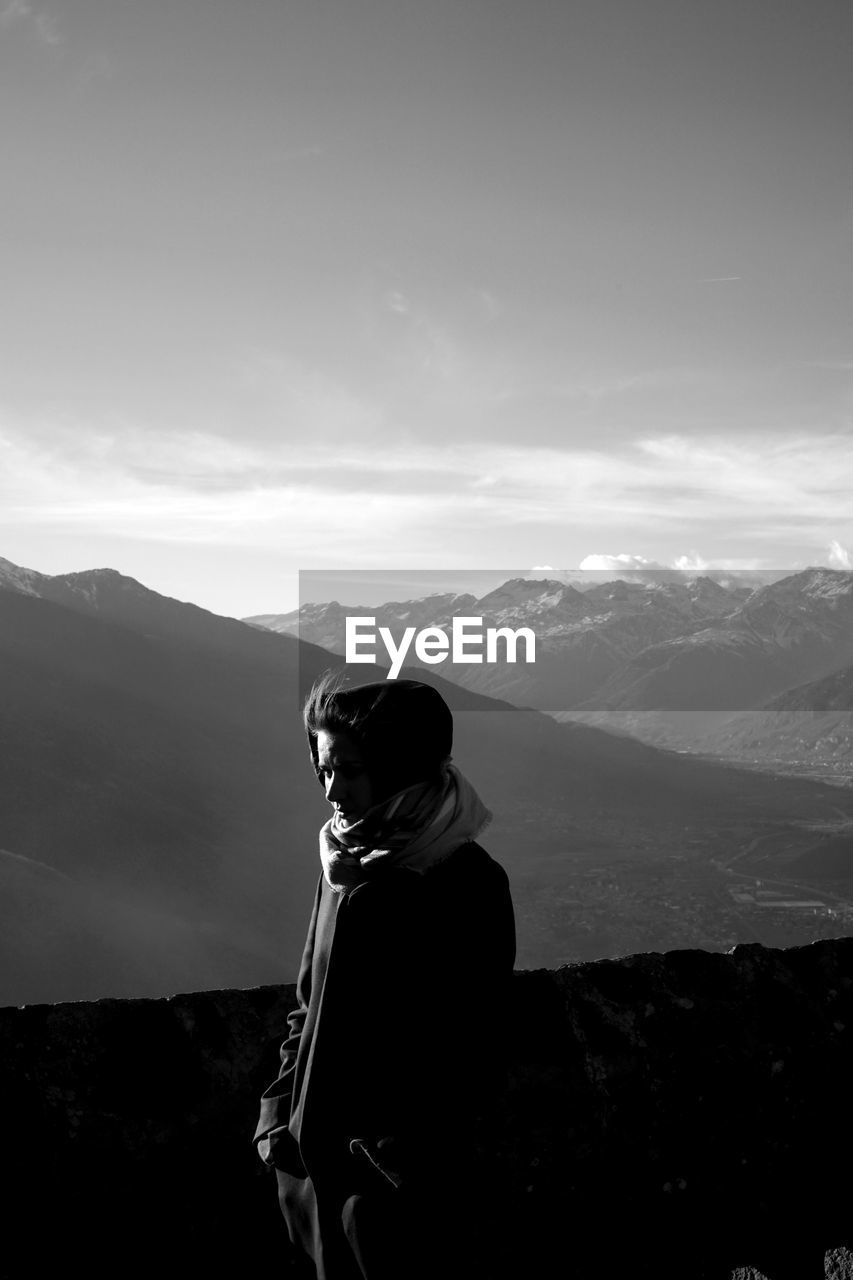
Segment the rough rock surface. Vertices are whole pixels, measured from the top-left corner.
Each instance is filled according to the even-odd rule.
[[[499,1194],[493,1228],[508,1278],[719,1280],[759,1275],[771,1280],[844,1280],[853,1275],[853,1106],[853,937],[782,951],[742,945],[728,955],[681,950],[517,974],[505,1025],[511,1080],[491,1159]],[[299,1274],[276,1204],[274,1180],[260,1165],[250,1144],[259,1094],[277,1072],[277,1049],[295,992],[286,986],[196,993],[157,1000],[117,1000],[0,1010],[0,1121],[3,1133],[5,1230],[0,1271],[6,1280],[80,1266],[88,1276]]]
[[[825,1258],[825,1280],[853,1280],[853,1252],[843,1247],[827,1251]]]

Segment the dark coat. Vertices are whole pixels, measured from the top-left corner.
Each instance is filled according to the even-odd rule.
[[[502,1081],[507,1039],[502,1032],[515,953],[514,919],[506,872],[477,844],[469,843],[423,875],[402,867],[377,868],[371,878],[346,893],[334,893],[321,875],[297,985],[298,1007],[289,1017],[290,1034],[281,1047],[281,1075],[263,1094],[255,1141],[270,1138],[270,1159],[278,1173],[281,1205],[292,1237],[314,1258],[320,1278],[348,1274],[346,1263],[331,1263],[342,1241],[341,1210],[352,1198],[365,1192],[393,1204],[415,1205],[445,1187],[464,1185],[468,1173]]]

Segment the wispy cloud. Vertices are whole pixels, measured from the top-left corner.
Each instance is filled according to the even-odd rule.
[[[615,555],[594,553],[587,556],[580,562],[579,569],[589,571],[662,569],[666,567],[659,562],[640,555],[621,553]]]
[[[655,461],[659,482],[671,488],[677,498],[679,487],[699,484],[701,493],[717,507],[720,517],[737,521],[750,514],[776,527],[781,515],[790,528],[806,523],[840,519],[846,523],[850,520],[849,495],[853,481],[853,438],[848,434],[768,436],[762,433],[731,440],[723,436],[701,440],[674,435],[639,440],[639,451]]]
[[[853,537],[849,498],[853,482],[853,441],[846,437],[694,441],[676,437],[648,438],[614,452],[501,445],[489,448],[487,470],[481,444],[464,440],[443,445],[386,438],[382,449],[339,437],[332,451],[322,431],[306,435],[298,450],[291,438],[241,442],[206,432],[168,432],[139,427],[94,431],[69,423],[24,432],[0,428],[0,525],[92,532],[159,542],[194,542],[286,549],[310,563],[319,555],[345,554],[350,561],[458,564],[465,557],[465,537],[489,535],[497,558],[510,563],[520,528],[597,530],[603,542],[608,530],[633,528],[658,541],[698,545],[725,532],[740,555],[793,542],[814,549],[813,562],[825,554],[828,522],[844,537]],[[607,553],[587,557],[582,568],[706,568],[704,557],[677,552],[665,567],[639,553]],[[841,568],[850,557],[838,539],[828,553]]]
[[[396,290],[391,290],[386,296],[386,304],[389,310],[400,315],[407,315],[411,314],[411,307],[409,301],[403,294]]]
[[[848,550],[840,544],[837,540],[833,539],[830,543],[827,553],[827,563],[831,567],[848,570],[853,569],[853,558]]]
[[[9,0],[0,11],[0,25],[7,27],[19,21],[27,19],[32,14],[32,6],[25,0]]]
[[[35,24],[39,37],[44,43],[55,46],[64,43],[58,20],[55,16],[43,12],[35,14]]]
[[[452,339],[445,323],[436,319],[427,306],[398,289],[389,289],[385,295],[384,301],[387,311],[397,319],[400,330],[395,336],[417,365],[423,370],[443,378],[451,377],[458,368],[457,345]]]
[[[702,572],[710,566],[707,560],[696,552],[692,550],[689,554],[677,556],[674,558],[672,567],[687,572]]]
[[[0,11],[0,27],[7,28],[18,26],[31,32],[43,44],[54,47],[64,44],[64,39],[57,16],[33,5],[29,0],[9,0]]]
[[[717,557],[711,562],[697,552],[693,551],[687,554],[674,556],[669,562],[662,562],[640,554],[622,553],[615,555],[598,553],[585,556],[578,567],[582,570],[603,573],[610,572],[639,573],[660,570],[668,571],[675,570],[687,574],[693,574],[723,570],[740,572],[760,570],[765,567],[763,557]]]

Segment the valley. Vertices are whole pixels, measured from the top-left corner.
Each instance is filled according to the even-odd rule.
[[[845,935],[853,931],[853,797],[840,823],[852,841],[846,877],[807,874],[790,866],[834,830],[832,796],[824,796],[807,825],[758,815],[752,820],[743,814],[694,824],[659,821],[632,823],[618,813],[597,813],[554,832],[552,851],[538,854],[522,867],[508,857],[519,925],[519,965],[551,967],[637,952],[692,948],[724,952],[738,943],[759,942],[772,947],[800,946],[822,938]],[[815,795],[809,787],[808,807],[813,808]]]

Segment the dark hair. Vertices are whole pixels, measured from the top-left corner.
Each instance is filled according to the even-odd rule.
[[[314,769],[318,770],[317,736],[320,731],[347,734],[357,742],[366,754],[368,770],[381,792],[390,794],[416,782],[430,780],[438,776],[442,765],[450,758],[453,736],[452,714],[444,699],[432,686],[413,680],[384,681],[357,686],[346,685],[342,672],[328,671],[315,682],[305,702],[303,717]]]

